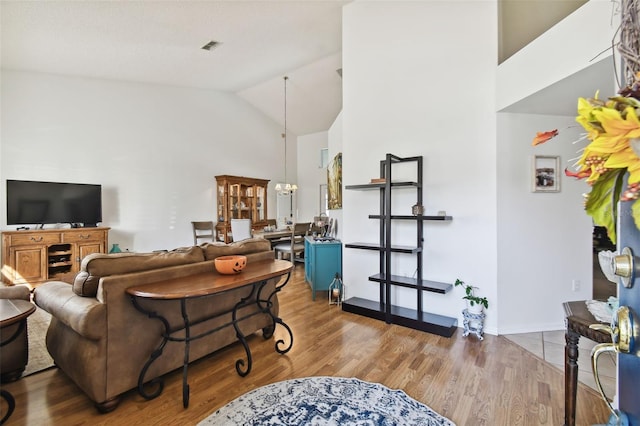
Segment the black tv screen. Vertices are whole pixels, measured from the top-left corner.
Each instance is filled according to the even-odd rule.
[[[13,180],[7,180],[7,225],[70,223],[74,225],[94,226],[102,220],[101,195],[101,185],[70,183]]]

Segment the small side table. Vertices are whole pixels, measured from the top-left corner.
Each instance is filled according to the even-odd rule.
[[[578,346],[579,338],[582,336],[598,343],[611,343],[611,335],[605,331],[591,329],[590,324],[604,324],[595,319],[588,309],[586,305],[585,301],[573,301],[563,303],[565,314],[566,331],[565,336],[566,343],[565,348],[565,426],[575,426],[577,386],[578,378]]]
[[[22,338],[25,342],[16,342],[17,346],[24,345],[28,345],[26,334],[27,318],[30,315],[36,310],[36,306],[32,303],[28,301],[19,299],[0,299],[0,328],[3,332],[0,341],[0,347],[4,347]],[[0,397],[5,400],[8,406],[7,410],[0,422],[1,425],[10,417],[15,408],[15,400],[11,393],[5,390],[0,390]],[[18,370],[8,372],[0,370],[4,379],[8,381],[16,380],[22,373],[27,360],[19,359],[17,361]],[[25,357],[28,350],[28,346],[24,349]],[[22,355],[18,352],[18,356]]]
[[[463,315],[463,323],[464,329],[463,336],[467,337],[470,333],[474,333],[477,336],[479,340],[483,340],[483,332],[484,320],[486,316],[484,312],[476,313],[469,312],[468,308],[462,311]]]

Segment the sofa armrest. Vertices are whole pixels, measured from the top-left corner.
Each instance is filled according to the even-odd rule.
[[[30,296],[31,296],[29,288],[23,285],[16,285],[10,286],[0,287],[0,299],[18,299],[30,301]]]
[[[56,319],[72,329],[79,334],[89,339],[98,340],[105,335],[106,325],[106,306],[95,298],[78,296],[74,293],[70,284],[64,282],[52,281],[39,286],[34,290],[34,301],[36,305],[48,312]]]

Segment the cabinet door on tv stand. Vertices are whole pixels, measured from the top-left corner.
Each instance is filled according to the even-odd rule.
[[[47,254],[46,247],[42,246],[23,246],[21,247],[11,247],[9,250],[9,264],[12,271],[12,275],[10,279],[13,284],[39,283],[47,280]]]
[[[86,241],[88,242],[77,243],[76,252],[76,257],[77,263],[75,271],[77,272],[79,270],[81,262],[83,258],[90,254],[97,253],[105,253],[105,249],[103,241]]]

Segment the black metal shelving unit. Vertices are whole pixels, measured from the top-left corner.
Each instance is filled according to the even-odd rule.
[[[422,260],[424,221],[452,221],[452,216],[392,215],[392,191],[400,189],[416,189],[416,204],[422,205],[422,195],[423,157],[419,156],[403,158],[387,153],[385,159],[380,161],[380,177],[386,180],[383,182],[345,186],[346,190],[370,190],[379,192],[380,200],[380,215],[368,215],[369,219],[379,220],[379,243],[367,243],[357,242],[345,244],[345,248],[379,251],[379,272],[369,277],[369,281],[379,283],[379,300],[375,301],[354,297],[344,301],[341,308],[345,311],[365,316],[447,337],[451,337],[457,327],[457,319],[440,315],[424,312],[421,292],[426,291],[444,294],[452,289],[452,284],[424,280]],[[400,246],[392,244],[391,225],[394,220],[414,221],[416,225],[416,246]],[[416,256],[416,277],[406,277],[393,274],[391,266],[392,253],[401,253]],[[390,301],[393,287],[416,289],[416,310],[392,305]],[[407,181],[393,182],[392,177],[393,164],[416,162],[416,181]]]

